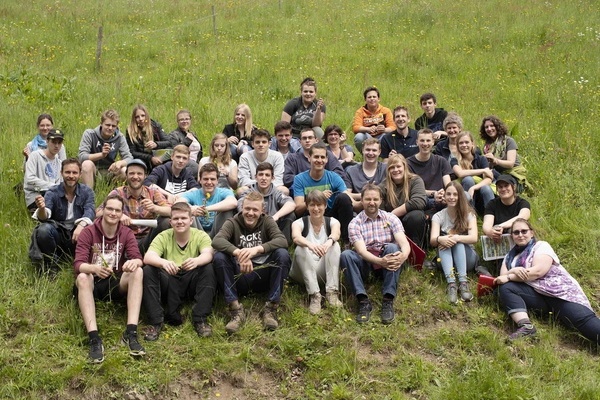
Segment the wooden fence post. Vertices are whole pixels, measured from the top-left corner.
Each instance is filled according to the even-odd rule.
[[[102,49],[103,31],[103,27],[102,24],[99,28],[98,32],[97,45],[96,52],[95,65],[96,71],[99,71],[101,66],[100,64]]]

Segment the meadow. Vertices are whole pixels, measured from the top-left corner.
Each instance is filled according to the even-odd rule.
[[[256,125],[271,130],[287,100],[299,95],[299,84],[306,75],[315,78],[327,108],[326,124],[335,123],[349,131],[354,111],[363,104],[362,92],[366,86],[378,86],[384,106],[408,105],[413,121],[420,115],[419,95],[430,90],[438,96],[438,106],[460,113],[467,129],[477,134],[483,115],[496,114],[510,126],[534,187],[532,219],[540,236],[551,243],[566,267],[581,283],[595,310],[600,310],[599,240],[600,140],[596,132],[600,124],[600,17],[598,1],[441,0],[437,2],[390,0],[368,3],[356,1],[223,0],[217,4],[201,0],[146,1],[118,0],[4,0],[0,5],[0,126],[1,132],[0,195],[0,398],[85,399],[109,398],[342,399],[600,399],[598,348],[547,318],[535,320],[541,339],[508,344],[504,340],[513,327],[492,296],[455,306],[446,303],[442,275],[408,270],[401,275],[394,323],[383,327],[376,316],[366,327],[354,323],[354,301],[348,296],[345,310],[310,316],[302,288],[290,284],[284,294],[279,331],[263,332],[257,315],[265,298],[257,296],[242,300],[254,316],[235,337],[226,337],[223,300],[217,300],[211,321],[214,336],[200,340],[189,323],[179,328],[167,328],[158,342],[146,343],[147,357],[135,361],[117,344],[125,322],[125,311],[120,305],[99,304],[97,314],[108,357],[101,366],[87,364],[87,338],[76,302],[71,297],[73,275],[67,267],[54,282],[35,274],[26,255],[33,224],[13,186],[22,180],[22,148],[35,135],[35,119],[42,112],[52,113],[56,126],[66,132],[67,153],[75,156],[83,129],[98,126],[101,112],[111,107],[120,111],[122,128],[128,123],[134,104],[143,103],[168,132],[176,127],[175,114],[181,108],[192,110],[192,126],[206,147],[212,135],[232,120],[236,104],[249,103]],[[101,62],[96,64],[98,28],[103,27]],[[379,311],[377,283],[370,288]],[[109,188],[99,187],[98,203]]]

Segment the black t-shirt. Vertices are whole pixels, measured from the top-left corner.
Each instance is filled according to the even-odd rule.
[[[524,208],[530,209],[530,205],[528,201],[522,198],[517,197],[514,203],[508,206],[503,204],[500,198],[496,198],[488,202],[485,208],[484,215],[494,215],[494,226],[505,222],[515,217],[519,214],[520,210]]]

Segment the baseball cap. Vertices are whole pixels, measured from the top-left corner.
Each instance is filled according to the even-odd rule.
[[[59,139],[64,140],[64,133],[61,131],[57,129],[51,129],[48,134],[47,137],[47,139]]]

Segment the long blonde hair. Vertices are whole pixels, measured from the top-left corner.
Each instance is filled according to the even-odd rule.
[[[145,143],[153,140],[153,129],[152,129],[150,116],[145,106],[141,104],[137,104],[134,108],[132,113],[131,120],[127,129],[127,133],[132,143]],[[137,124],[135,118],[137,110],[142,110],[146,116],[146,120],[144,123],[143,128],[140,128]]]
[[[385,188],[386,188],[386,203],[391,205],[394,209],[402,205],[398,197],[395,192],[395,188],[399,185],[394,182],[391,176],[391,167],[397,164],[402,163],[404,167],[403,178],[401,184],[402,193],[404,196],[404,202],[408,201],[410,197],[410,186],[411,180],[416,176],[409,169],[407,162],[404,156],[400,154],[394,154],[388,158],[387,164]]]
[[[247,140],[250,140],[253,128],[252,117],[252,113],[250,108],[247,104],[243,103],[237,106],[234,111],[234,126],[237,126],[235,119],[235,115],[240,111],[242,111],[246,118],[245,122],[243,138]]]
[[[457,151],[457,159],[461,168],[467,170],[473,169],[472,163],[475,157],[475,147],[474,136],[468,131],[463,131],[459,133],[456,139]],[[471,139],[472,146],[470,154],[467,156],[463,156],[458,147],[458,144],[462,137],[467,136]]]
[[[227,136],[222,133],[218,133],[213,136],[211,141],[209,150],[210,156],[209,155],[210,162],[218,166],[220,164],[226,167],[229,167],[231,160],[231,156],[229,148],[229,145],[227,141]],[[220,139],[225,140],[226,146],[224,154],[221,156],[217,155],[216,151],[214,150],[214,146],[215,142]]]

